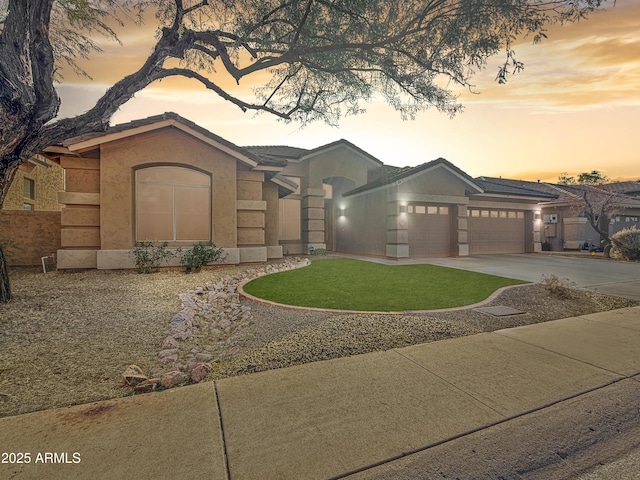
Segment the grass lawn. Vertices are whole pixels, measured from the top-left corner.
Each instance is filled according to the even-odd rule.
[[[327,258],[314,260],[309,267],[273,274],[255,279],[244,286],[244,290],[251,295],[283,304],[323,308],[370,311],[395,311],[441,309],[469,305],[483,300],[500,287],[529,283],[517,280],[431,265],[409,265],[389,266],[360,260]]]

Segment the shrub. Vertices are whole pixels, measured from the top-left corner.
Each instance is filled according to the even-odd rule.
[[[615,258],[619,258],[625,260],[636,261],[640,260],[640,231],[634,225],[633,227],[624,229],[614,234],[611,238],[613,246],[611,254]]]
[[[543,275],[541,283],[544,288],[553,296],[560,299],[566,299],[570,298],[571,294],[571,289],[576,283],[567,278],[560,278],[553,274],[549,275]]]
[[[129,255],[133,256],[135,265],[138,273],[148,274],[158,270],[162,261],[168,262],[169,259],[175,256],[175,254],[167,249],[169,243],[165,242],[157,245],[150,241],[145,241],[141,242],[137,242],[132,250],[129,251]]]
[[[195,272],[199,272],[203,266],[213,262],[223,260],[223,248],[217,248],[212,242],[204,243],[200,242],[193,245],[193,247],[184,251],[182,249],[178,249],[178,253],[180,254],[180,262],[186,269],[186,273]]]

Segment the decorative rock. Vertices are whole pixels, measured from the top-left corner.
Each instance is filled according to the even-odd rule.
[[[153,378],[139,384],[134,387],[134,392],[139,393],[148,393],[156,390],[159,382],[160,382],[160,378]]]
[[[174,325],[171,328],[172,332],[177,333],[187,332],[189,328],[190,327],[185,324],[182,323]]]
[[[177,348],[175,349],[169,349],[163,350],[159,352],[159,356],[161,360],[162,363],[167,364],[175,362],[178,358],[178,354],[179,350]]]
[[[186,379],[183,373],[176,370],[166,372],[166,373],[162,375],[161,380],[160,380],[163,387],[168,389],[176,386],[184,382]]]
[[[171,349],[160,350],[159,355],[160,358],[164,358],[178,354],[179,350],[178,348],[175,348]]]
[[[173,335],[174,338],[178,339],[183,340],[183,341],[192,337],[193,335],[192,333],[188,331],[183,331],[185,332],[178,332]]]
[[[194,310],[185,308],[176,314],[172,319],[170,323],[170,327],[181,325],[189,325],[194,315]]]
[[[148,380],[148,377],[144,373],[141,368],[136,365],[130,365],[125,371],[122,375],[124,383],[128,386],[133,386]]]
[[[172,336],[168,336],[164,341],[162,345],[163,350],[172,349],[178,349],[180,345],[178,341],[173,337]]]
[[[196,360],[200,361],[201,362],[207,362],[211,361],[212,357],[210,354],[202,353],[197,353],[195,356]]]
[[[209,374],[213,370],[211,365],[207,363],[196,363],[190,365],[190,375],[192,380],[196,383],[198,383],[205,379]]]
[[[179,295],[183,308],[174,315],[170,322],[171,335],[164,340],[159,357],[165,368],[173,368],[160,381],[165,388],[169,388],[185,381],[185,375],[178,370],[190,370],[192,379],[196,382],[202,381],[213,370],[210,363],[215,356],[216,360],[235,355],[241,350],[235,344],[235,339],[231,340],[237,329],[248,326],[252,323],[251,307],[243,304],[237,289],[240,283],[251,278],[293,269],[310,264],[308,259],[287,258],[280,263],[267,265],[218,280],[216,283],[195,288]],[[178,358],[189,363],[188,367],[178,362]],[[140,387],[140,391],[146,391],[149,387],[145,385]],[[212,344],[202,346],[205,341]]]
[[[184,307],[196,308],[196,304],[194,300],[187,294],[179,294],[179,297]]]

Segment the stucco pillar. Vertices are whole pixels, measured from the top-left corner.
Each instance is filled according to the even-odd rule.
[[[273,182],[265,182],[262,187],[263,200],[266,204],[265,219],[265,244],[267,248],[267,259],[283,258],[283,249],[278,243],[278,188]]]
[[[405,258],[409,257],[408,233],[408,227],[407,206],[401,202],[395,201],[391,201],[387,203],[387,233],[386,256],[393,258]]]
[[[538,253],[542,251],[542,236],[541,232],[543,224],[540,211],[527,211],[525,214],[525,243],[526,241],[525,250],[528,254],[532,252]]]
[[[454,230],[454,235],[452,236],[455,240],[456,244],[455,244],[453,253],[458,256],[461,257],[469,256],[470,250],[468,240],[468,212],[467,205],[461,204],[457,205],[452,205]]]
[[[62,269],[85,268],[97,268],[97,253],[102,244],[101,217],[101,186],[100,161],[96,159],[90,159],[71,157],[60,157],[61,166],[65,169],[66,191],[58,193],[58,202],[64,205],[61,215],[61,249],[57,253],[57,268]]]
[[[303,251],[307,251],[309,245],[313,245],[315,249],[326,249],[325,236],[325,223],[324,198],[325,194],[324,189],[320,189],[308,188],[302,192],[302,233]]]
[[[236,202],[237,216],[237,245],[239,249],[239,258],[241,263],[252,262],[261,262],[267,260],[267,249],[265,245],[265,213],[267,209],[267,202],[263,200],[262,186],[264,181],[264,173],[258,172],[237,171],[237,198]]]

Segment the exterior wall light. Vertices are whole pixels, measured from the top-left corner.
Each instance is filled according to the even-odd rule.
[[[345,217],[346,215],[346,210],[345,208],[341,206],[339,209],[339,216],[341,217]]]
[[[406,214],[407,212],[407,205],[405,203],[401,203],[403,204],[400,204],[400,213],[402,214]]]

